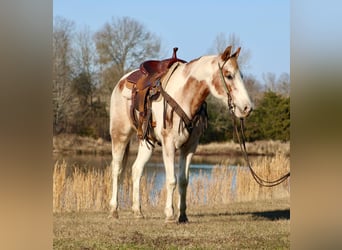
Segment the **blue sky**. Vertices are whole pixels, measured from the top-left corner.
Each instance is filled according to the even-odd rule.
[[[263,73],[272,72],[278,76],[282,73],[290,73],[290,0],[261,0],[255,1],[251,0],[227,1],[219,0],[203,1],[199,0],[195,1],[176,0],[170,1],[140,1],[136,0],[114,1],[104,0],[100,1],[76,0],[54,0],[53,5],[54,16],[61,16],[74,21],[78,28],[89,27],[93,31],[99,30],[105,23],[110,21],[112,17],[119,17],[128,16],[143,24],[147,29],[160,37],[164,49],[171,52],[173,47],[179,47],[178,56],[188,61],[203,55],[207,54],[216,36],[220,33],[235,33],[240,39],[242,43],[242,49],[247,48],[251,52],[250,65],[244,74],[251,74],[261,81]]]

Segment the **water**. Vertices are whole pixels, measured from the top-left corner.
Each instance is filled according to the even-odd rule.
[[[207,156],[197,161],[195,156],[189,170],[189,186],[200,176],[205,176],[210,182],[212,171],[215,166],[228,167],[229,171],[232,171],[232,181],[226,185],[230,185],[231,193],[234,195],[236,188],[236,177],[237,169],[236,165],[228,164],[222,164],[224,161],[218,156]],[[146,165],[143,174],[147,179],[147,183],[153,183],[153,187],[150,194],[150,200],[152,203],[156,202],[155,197],[164,187],[165,183],[165,171],[163,162],[161,156],[153,155],[149,162]],[[95,168],[104,169],[110,166],[111,159],[110,155],[101,156],[87,155],[69,155],[65,156],[61,155],[55,155],[54,160],[59,162],[64,161],[70,166],[80,167],[86,170]],[[128,164],[132,165],[136,155],[129,155]],[[176,160],[175,169],[175,173],[178,177],[179,166]]]

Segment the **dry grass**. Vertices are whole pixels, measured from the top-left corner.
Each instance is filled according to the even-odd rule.
[[[97,154],[101,155],[106,154],[111,154],[111,143],[100,138],[99,139],[95,139],[88,137],[83,137],[78,135],[64,134],[53,137],[53,153],[61,153],[65,154],[66,153],[89,154]]]
[[[288,199],[275,200],[252,202],[237,202],[229,205],[211,206],[198,206],[189,208],[188,215],[191,223],[185,224],[165,224],[163,218],[163,209],[149,208],[145,213],[145,219],[135,220],[129,210],[125,209],[120,211],[120,220],[107,219],[107,213],[99,212],[59,213],[54,214],[53,227],[53,249],[60,249],[152,249],[290,249],[290,212]]]
[[[141,184],[141,192],[143,211],[146,219],[135,220],[130,210],[131,202],[131,180],[129,171],[123,174],[120,195],[120,220],[108,219],[108,205],[111,192],[111,175],[109,167],[105,169],[95,169],[87,170],[61,162],[55,164],[53,176],[53,208],[54,212],[53,221],[53,249],[179,249],[290,249],[290,214],[289,185],[288,181],[275,188],[263,188],[258,186],[245,168],[237,167],[233,173],[228,167],[216,166],[212,171],[211,176],[203,172],[196,176],[189,185],[188,192],[188,217],[191,223],[185,224],[165,224],[163,210],[165,202],[165,188],[158,193],[153,189],[155,178],[148,182],[144,174]],[[287,171],[289,167],[289,158],[282,154],[272,158],[266,156],[253,164],[256,172],[265,178],[275,178]],[[154,191],[155,199],[151,200],[149,193]],[[230,187],[235,178],[235,191]],[[176,190],[175,203],[178,195]]]
[[[285,142],[268,140],[265,141],[246,142],[247,151],[252,154],[259,155],[264,155],[283,154],[288,156],[290,153],[290,142]],[[219,143],[215,142],[207,144],[199,145],[196,152],[200,154],[225,154],[228,152],[233,152],[240,153],[240,148],[239,144],[232,141],[222,142]]]
[[[227,204],[233,202],[255,201],[258,200],[277,199],[287,197],[289,197],[289,182],[288,180],[278,186],[271,188],[260,187],[254,180],[251,175],[248,168],[244,167],[230,168],[228,167],[218,166],[213,168],[210,178],[207,174],[202,174],[198,176],[189,188],[189,204],[198,205],[208,204],[215,205]],[[289,158],[283,155],[277,155],[274,157],[265,157],[257,160],[254,164],[253,169],[261,176],[269,180],[273,180],[283,175],[289,171]]]
[[[55,164],[53,175],[53,212],[62,211],[97,211],[106,210],[108,207],[109,199],[111,191],[111,176],[109,171],[100,171],[94,169],[86,172],[76,167],[70,169],[65,162]]]
[[[215,166],[212,171],[211,176],[203,172],[193,179],[188,188],[188,195],[187,199],[188,207],[203,205],[221,205],[238,202],[285,198],[289,198],[289,181],[286,181],[282,184],[276,187],[270,188],[261,187],[255,182],[250,174],[249,170],[244,167],[238,167],[232,170],[231,168],[223,166]],[[64,162],[55,164],[53,175],[53,212],[90,211],[107,211],[111,193],[111,169],[108,167],[103,170],[94,168],[90,170],[86,170],[73,166],[69,166]],[[271,180],[275,179],[289,171],[290,165],[288,157],[283,154],[278,154],[274,157],[264,157],[254,162],[253,167],[258,174],[264,178]],[[153,208],[162,208],[165,203],[166,193],[165,188],[158,192],[153,189],[155,178],[148,182],[146,176],[143,176],[141,184],[141,193],[143,209]],[[119,199],[121,207],[128,208],[131,206],[132,184],[130,172],[129,171],[123,174]],[[176,189],[175,196],[175,204],[177,204],[178,194]],[[151,200],[150,193],[153,193],[154,199]]]

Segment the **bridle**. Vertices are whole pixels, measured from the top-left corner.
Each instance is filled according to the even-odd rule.
[[[240,133],[238,129],[236,116],[234,115],[235,105],[233,102],[232,97],[232,92],[231,88],[227,83],[223,74],[223,68],[225,64],[229,59],[229,58],[225,60],[221,67],[219,63],[218,62],[219,72],[220,70],[221,81],[227,95],[228,108],[230,113],[232,114],[233,125],[237,138],[239,142],[240,148],[243,153],[246,162],[254,180],[261,186],[268,187],[272,187],[280,184],[290,177],[290,172],[275,180],[271,181],[265,180],[258,176],[251,166],[246,148],[245,144],[246,140],[245,134],[244,131],[244,119],[240,117]],[[241,132],[241,137],[240,139],[240,134]]]
[[[233,103],[232,96],[232,90],[230,86],[231,85],[228,85],[223,74],[223,68],[225,64],[226,64],[229,59],[229,58],[226,60],[225,60],[221,67],[219,63],[218,64],[219,70],[222,84],[227,95],[227,98],[228,108],[231,114],[234,115],[235,108],[235,104]]]

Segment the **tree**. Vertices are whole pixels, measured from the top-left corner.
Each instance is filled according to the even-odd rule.
[[[106,102],[102,101],[108,98],[101,98],[101,94],[98,90],[99,85],[98,82],[98,68],[95,61],[95,44],[91,34],[88,28],[85,29],[77,33],[76,32],[73,57],[73,63],[75,75],[72,82],[73,106],[74,118],[72,122],[72,132],[75,133],[86,136],[90,136],[96,138],[100,137],[109,139],[109,116],[106,107]]]
[[[251,141],[260,140],[279,140],[286,141],[290,139],[290,98],[281,96],[281,95],[271,91],[267,91],[269,92],[265,92],[264,96],[257,108],[252,112],[250,117],[246,121],[246,136],[247,140]]]
[[[72,33],[74,29],[74,23],[64,18],[60,17],[56,17],[54,21],[53,34],[53,111],[54,115],[53,122],[53,133],[67,132],[69,128],[68,126],[70,119],[71,115],[71,111],[69,105],[72,97],[71,92],[72,70],[71,60],[72,52]]]
[[[228,110],[228,107],[224,105],[218,100],[211,95],[207,99],[208,107],[207,105],[208,111],[208,127],[203,134],[200,139],[200,143],[220,142],[230,140],[228,139],[233,139],[233,129],[232,120],[230,116],[231,115]]]
[[[98,61],[101,66],[102,76],[101,78],[105,94],[109,96],[114,86],[121,76],[130,71],[138,67],[140,63],[149,58],[157,58],[160,51],[160,39],[150,32],[141,24],[137,21],[129,17],[117,18],[119,19],[112,18],[111,22],[104,25],[101,30],[95,34],[96,49],[98,54]]]
[[[227,37],[226,33],[221,32],[216,36],[210,49],[209,48],[209,53],[218,54],[223,52],[228,45],[232,45],[232,51],[235,51],[238,47],[242,47],[241,51],[238,58],[238,62],[241,69],[244,70],[248,68],[250,66],[248,65],[251,55],[250,50],[247,48],[243,47],[243,45],[240,39],[235,33],[230,33]]]
[[[282,95],[283,96],[289,97],[290,95],[290,78],[288,73],[284,73],[282,74],[277,78],[275,74],[273,73],[267,72],[269,73],[263,74],[263,78],[265,83],[265,87],[266,91],[269,91],[277,93]]]
[[[74,99],[73,112],[74,110],[74,118],[72,122],[72,132],[80,135],[89,136],[96,138],[100,137],[104,138],[109,139],[109,116],[107,111],[105,102],[101,101],[101,97],[94,98],[94,88],[88,73],[86,72],[81,72],[78,76],[74,78],[72,84],[72,88]]]
[[[90,77],[93,79],[96,73],[97,67],[95,60],[96,51],[95,46],[94,40],[92,38],[93,35],[88,27],[85,27],[83,30],[79,31],[75,34],[72,59],[73,63],[73,67],[76,74],[77,75],[82,73],[86,73]]]
[[[278,79],[278,85],[277,92],[282,95],[286,97],[289,97],[290,95],[290,77],[288,73],[284,73],[280,75]]]
[[[262,98],[263,97],[262,86],[259,81],[257,81],[253,75],[245,75],[247,76],[243,76],[243,79],[247,92],[248,93],[250,98],[254,105],[258,105],[258,104]]]

